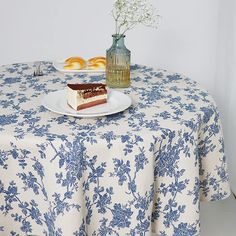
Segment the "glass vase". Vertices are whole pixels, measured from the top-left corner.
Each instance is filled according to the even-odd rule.
[[[108,87],[115,88],[124,88],[129,87],[131,83],[130,78],[130,50],[127,49],[124,43],[124,39],[125,35],[115,34],[111,36],[113,37],[113,43],[111,47],[107,50],[106,55],[107,64],[106,65],[106,82]]]

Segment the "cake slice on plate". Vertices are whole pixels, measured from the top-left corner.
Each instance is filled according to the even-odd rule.
[[[90,83],[86,84],[67,84],[67,104],[75,110],[79,110],[102,104],[107,102],[107,88],[105,84],[99,83]]]

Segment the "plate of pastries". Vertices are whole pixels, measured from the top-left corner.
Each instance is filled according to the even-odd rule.
[[[75,57],[70,57],[60,61],[57,61],[53,62],[53,66],[59,71],[64,72],[71,72],[75,73],[82,72],[105,72],[106,64],[106,58],[102,56],[98,56],[87,59],[87,60],[83,58],[78,56],[73,56]]]

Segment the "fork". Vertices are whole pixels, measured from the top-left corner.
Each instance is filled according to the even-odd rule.
[[[41,63],[42,62],[38,61],[34,63],[34,69],[35,67],[33,75],[34,77],[39,76],[43,76],[43,73],[41,69]]]

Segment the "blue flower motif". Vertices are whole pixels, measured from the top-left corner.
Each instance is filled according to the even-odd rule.
[[[196,229],[196,225],[189,225],[186,223],[180,223],[177,228],[174,228],[174,232],[173,236],[192,236],[196,235],[197,231]]]
[[[126,207],[128,206],[123,206],[120,204],[115,203],[112,211],[113,217],[111,222],[111,226],[114,227],[122,228],[129,227],[131,223],[130,220],[133,213],[131,210],[131,208]]]
[[[18,83],[22,80],[20,78],[16,77],[9,77],[4,79],[4,84],[7,84],[5,85],[9,84],[10,85],[11,84]]]
[[[17,115],[0,115],[0,125],[3,126],[12,124],[17,123],[17,117],[18,119]]]
[[[23,221],[22,223],[22,227],[21,228],[22,232],[28,233],[32,232],[32,227],[29,221]]]
[[[44,169],[41,163],[37,160],[35,160],[35,162],[33,166],[32,166],[34,169],[38,174],[41,178],[44,177]]]
[[[119,179],[119,184],[122,185],[123,185],[124,182],[127,181],[127,174],[129,174],[130,170],[130,163],[128,160],[125,164],[123,160],[114,159],[113,161],[115,166],[114,170],[114,174],[111,174],[111,176],[114,175],[118,177]]]

